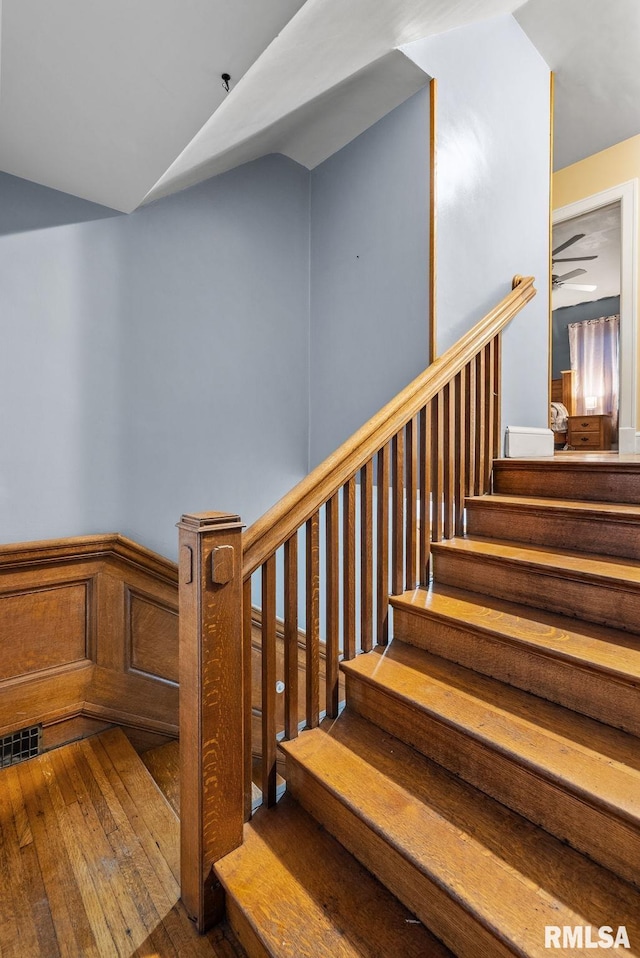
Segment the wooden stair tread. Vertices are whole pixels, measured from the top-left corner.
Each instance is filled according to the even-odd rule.
[[[492,954],[544,955],[544,925],[609,924],[613,921],[626,925],[632,942],[640,942],[640,894],[629,885],[495,801],[451,775],[397,739],[347,711],[338,718],[281,745],[291,765],[291,779],[298,798],[305,803],[305,780],[321,785],[326,799],[311,799],[313,814],[326,818],[325,824],[332,829],[331,801],[336,800],[371,829],[379,850],[361,849],[361,854],[371,856],[382,863],[390,856],[379,848],[380,840],[448,896],[508,948],[496,947]],[[347,823],[338,837],[349,845],[352,829]]]
[[[317,958],[347,958],[351,956],[395,956],[413,958],[452,958],[451,953],[366,870],[289,796],[285,796],[274,809],[261,808],[245,828],[243,845],[216,864],[216,871],[228,895],[239,902],[250,930],[244,941],[241,928],[236,930],[249,954],[258,953],[252,940],[254,936],[269,955],[296,958],[305,954]]]
[[[431,589],[419,588],[391,598],[391,606],[420,615],[447,620],[454,619],[466,624],[471,631],[489,633],[536,649],[585,667],[600,668],[624,681],[640,682],[640,642],[637,637],[616,629],[594,623],[582,622],[576,627],[576,621],[558,613],[535,609],[495,597],[482,596],[460,589],[435,584]]]
[[[489,495],[467,497],[465,504],[481,508],[509,508],[525,511],[546,513],[551,512],[556,515],[564,513],[581,516],[592,521],[601,519],[606,522],[637,520],[640,524],[640,505],[632,503],[601,502],[585,500],[577,500],[493,493]]]
[[[572,552],[519,543],[506,540],[466,536],[431,544],[434,555],[454,552],[459,555],[477,558],[484,562],[510,562],[534,569],[540,569],[562,575],[634,589],[640,586],[640,562],[586,553]]]
[[[385,694],[401,699],[417,712],[424,711],[502,754],[510,756],[560,787],[571,791],[589,804],[604,808],[640,827],[640,752],[636,738],[547,701],[395,640],[388,648],[375,650],[372,654],[360,656],[342,666],[345,672],[384,690]]]

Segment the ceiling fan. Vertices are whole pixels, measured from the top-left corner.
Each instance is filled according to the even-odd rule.
[[[552,262],[568,262],[593,260],[597,258],[597,255],[583,256],[564,258],[557,258],[556,254],[563,251],[580,240],[585,237],[586,234],[582,233],[575,235],[552,251]]]
[[[582,268],[578,268],[561,275],[552,274],[552,289],[566,288],[577,291],[592,292],[597,289],[597,285],[583,284],[575,284],[567,281],[573,278],[588,272]],[[589,261],[597,259],[597,255],[582,256],[563,258],[556,257],[556,254],[560,253],[584,237],[587,234],[582,233],[575,235],[557,247],[552,252],[552,263],[563,262]]]
[[[583,284],[574,284],[567,281],[575,277],[586,273],[586,269],[578,268],[562,275],[552,274],[552,289],[564,288],[579,291],[591,292],[597,289],[597,285]]]

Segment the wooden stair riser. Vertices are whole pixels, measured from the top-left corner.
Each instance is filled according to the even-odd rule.
[[[557,548],[629,558],[640,560],[640,525],[635,517],[611,517],[605,513],[576,515],[575,511],[568,509],[563,511],[526,508],[512,504],[506,505],[499,500],[488,496],[484,500],[472,499],[466,502],[466,531],[468,535],[508,540]]]
[[[256,931],[249,920],[240,900],[236,900],[234,896],[227,894],[225,898],[225,912],[226,918],[237,939],[249,958],[272,958],[270,952],[265,948]]]
[[[468,626],[460,622],[394,607],[394,634],[397,639],[551,701],[612,726],[640,736],[640,687],[632,680],[627,681],[604,670],[599,671],[528,646],[500,635]]]
[[[493,491],[500,494],[579,500],[640,504],[640,467],[634,463],[621,463],[612,457],[611,464],[575,460],[506,461],[502,460],[494,462],[492,475]]]
[[[501,940],[489,929],[485,927],[460,903],[450,896],[427,874],[415,866],[410,857],[390,845],[380,833],[341,801],[339,796],[288,755],[287,760],[287,774],[288,788],[294,798],[367,868],[442,941],[460,958],[506,958],[520,953]]]
[[[526,564],[504,558],[465,554],[435,543],[432,550],[434,578],[438,583],[464,588],[470,591],[502,598],[529,606],[548,610],[635,633],[640,632],[640,588],[632,583],[612,582],[589,575]]]
[[[565,783],[546,778],[541,770],[524,765],[519,756],[498,751],[490,741],[472,737],[466,729],[460,729],[442,721],[439,717],[387,693],[383,687],[371,685],[347,675],[347,700],[351,709],[471,784],[632,883],[640,882],[637,864],[640,859],[640,827],[619,817],[609,808],[591,804],[588,796],[570,793]]]

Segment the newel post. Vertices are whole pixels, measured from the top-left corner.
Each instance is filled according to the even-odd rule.
[[[223,916],[225,898],[213,872],[213,864],[241,844],[244,817],[242,671],[242,568],[241,521],[238,515],[213,512],[182,516],[179,528],[180,555],[179,560],[180,756],[181,896],[188,914],[201,933]]]

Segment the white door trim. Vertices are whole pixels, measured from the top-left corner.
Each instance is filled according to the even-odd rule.
[[[621,279],[620,324],[620,398],[619,421],[619,453],[633,453],[637,452],[636,423],[637,391],[637,348],[636,337],[637,315],[637,296],[638,178],[628,181],[560,208],[553,211],[551,222],[555,224],[619,201],[621,205]]]

